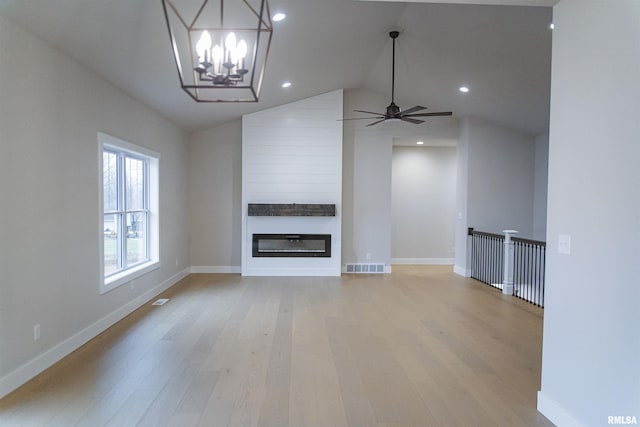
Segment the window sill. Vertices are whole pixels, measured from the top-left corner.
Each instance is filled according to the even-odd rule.
[[[148,262],[111,276],[104,279],[104,281],[100,288],[100,294],[104,294],[118,287],[144,275],[160,267],[160,262],[153,260]]]

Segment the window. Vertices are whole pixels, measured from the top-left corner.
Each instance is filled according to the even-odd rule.
[[[102,225],[101,229],[102,251],[101,257],[104,279],[100,292],[105,292],[129,281],[159,266],[158,259],[158,154],[146,149],[101,133],[98,136],[101,155]]]

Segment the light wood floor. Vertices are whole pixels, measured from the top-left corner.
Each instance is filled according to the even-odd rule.
[[[539,389],[542,333],[542,310],[515,298],[503,297],[498,291],[473,280],[453,275],[450,266],[394,266],[392,275],[345,275],[340,278],[245,278],[235,275],[191,275],[161,296],[172,298],[164,307],[146,305],[1,401],[0,426],[253,426],[552,426],[536,409],[536,394]]]

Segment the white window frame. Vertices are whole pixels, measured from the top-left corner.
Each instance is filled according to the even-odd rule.
[[[99,235],[100,295],[105,293],[159,268],[160,267],[159,256],[159,168],[160,154],[147,148],[136,145],[104,133],[98,132],[99,181],[100,229]],[[103,154],[105,150],[112,152],[125,154],[132,157],[145,160],[148,168],[147,192],[148,200],[148,227],[147,234],[148,244],[147,248],[148,260],[105,277],[104,270],[104,212]]]

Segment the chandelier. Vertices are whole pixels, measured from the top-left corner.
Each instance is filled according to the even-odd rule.
[[[267,0],[162,0],[171,43],[171,47],[182,88],[197,102],[257,102],[260,93],[272,36],[272,24]]]

